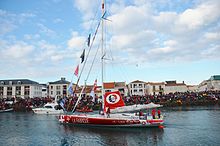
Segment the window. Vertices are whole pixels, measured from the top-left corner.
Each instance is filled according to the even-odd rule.
[[[51,95],[53,95],[53,91],[51,91]]]
[[[24,95],[29,95],[30,93],[30,86],[24,86]]]
[[[61,89],[60,86],[56,86],[56,90],[60,90]]]
[[[60,95],[60,91],[58,91],[57,90],[56,95]]]
[[[4,81],[1,81],[1,85],[4,85]]]
[[[137,86],[137,84],[134,84],[134,88],[138,87]]]
[[[153,86],[153,90],[155,90],[155,86]]]
[[[135,92],[137,92],[136,88],[134,91]]]
[[[7,95],[12,95],[12,87],[7,87]]]
[[[4,86],[3,88],[1,85],[0,90],[0,95],[3,95]]]
[[[142,84],[139,84],[139,87],[142,88]]]
[[[140,88],[139,92],[143,92],[142,88],[141,90]]]
[[[9,85],[12,85],[12,81],[9,81]]]
[[[16,92],[15,90],[16,94],[17,95],[21,95],[21,86],[16,86]]]
[[[53,86],[51,86],[51,89],[53,89]]]
[[[111,90],[105,90],[105,92],[111,92]]]

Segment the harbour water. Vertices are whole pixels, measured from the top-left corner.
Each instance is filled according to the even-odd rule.
[[[30,113],[0,113],[0,145],[3,146],[67,146],[71,145],[82,146],[103,146],[107,145],[112,146],[134,146],[138,145],[142,146],[147,145],[166,145],[168,146],[173,145],[184,146],[201,145],[220,146],[220,107],[193,107],[181,108],[183,107],[161,109],[163,113],[165,113],[165,129],[153,128],[138,129],[136,128],[102,128],[92,127],[94,128],[77,127],[59,124],[56,116],[48,115],[38,115]]]

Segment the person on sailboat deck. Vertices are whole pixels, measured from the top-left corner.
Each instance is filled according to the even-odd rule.
[[[139,119],[143,119],[144,118],[144,114],[142,110],[140,110],[139,113]]]
[[[160,119],[161,112],[158,108],[157,114],[158,112],[158,118]]]
[[[110,118],[110,109],[111,108],[107,107],[107,112],[106,110],[107,118]]]
[[[153,118],[154,120],[155,118],[156,110],[154,109],[153,108],[151,113]]]

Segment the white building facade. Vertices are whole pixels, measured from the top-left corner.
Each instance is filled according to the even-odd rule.
[[[147,96],[148,95],[160,95],[164,94],[165,90],[164,92],[165,88],[165,83],[163,82],[148,82],[146,85]]]
[[[68,96],[69,95],[68,91],[68,87],[70,83],[70,82],[65,80],[65,78],[60,78],[62,79],[54,82],[49,82],[48,87],[48,93],[49,97],[54,97],[58,96],[56,97],[60,98],[64,96]]]
[[[202,81],[198,86],[198,91],[205,91],[216,90],[220,90],[220,75],[213,75],[215,76],[211,76],[210,79]]]
[[[188,91],[188,87],[187,86],[184,82],[180,83],[176,83],[176,81],[166,81],[164,93],[166,94],[178,92],[187,92]]]
[[[128,88],[129,92],[128,90],[130,96],[137,95],[142,96],[146,95],[146,82],[141,81],[137,80],[135,81],[134,81],[128,84]]]
[[[42,97],[42,85],[41,85],[37,82],[31,80],[25,79],[14,79],[12,80],[0,80],[0,98],[13,98],[18,97],[23,98],[27,98]]]

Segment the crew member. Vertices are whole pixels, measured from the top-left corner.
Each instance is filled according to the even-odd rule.
[[[160,120],[161,112],[158,108],[157,114],[158,112],[158,117]]]
[[[107,107],[107,112],[106,110],[107,118],[110,118],[110,109],[111,108]]]
[[[153,119],[155,119],[156,110],[154,109],[153,109],[151,114],[152,114]]]

